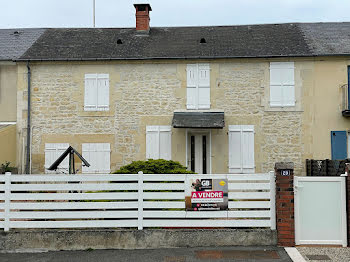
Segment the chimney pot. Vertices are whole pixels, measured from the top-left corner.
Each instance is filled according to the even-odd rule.
[[[136,10],[136,30],[138,31],[142,31],[149,32],[150,28],[150,17],[149,12],[152,11],[150,4],[134,4],[134,6]]]

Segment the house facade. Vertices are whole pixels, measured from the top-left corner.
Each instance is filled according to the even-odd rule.
[[[348,35],[350,24],[290,24],[214,27],[149,28],[150,5],[136,5],[137,28],[117,29],[47,29],[18,61],[18,76],[27,73],[27,62],[31,73],[31,159],[32,173],[46,172],[49,165],[70,145],[77,149],[90,162],[91,167],[78,167],[80,173],[109,173],[135,160],[155,159],[160,158],[178,161],[197,173],[246,173],[267,172],[273,170],[275,161],[294,161],[296,174],[303,174],[305,158],[330,158],[332,151],[331,131],[348,131],[349,119],[343,116],[344,92],[347,88],[350,47]],[[19,76],[18,82],[17,129],[21,141],[25,141],[26,114],[26,98],[27,82]],[[328,33],[343,35],[344,44],[327,42]],[[61,173],[67,169],[68,162],[61,165]],[[325,30],[334,27],[333,32]],[[18,143],[18,151],[23,145]]]

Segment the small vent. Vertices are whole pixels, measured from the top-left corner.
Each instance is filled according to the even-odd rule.
[[[17,36],[21,33],[19,31],[15,31],[14,30],[13,35]]]
[[[201,44],[206,43],[207,43],[205,38],[201,38],[200,42]]]
[[[120,39],[118,39],[117,42],[118,46],[120,44],[123,44],[122,40]]]

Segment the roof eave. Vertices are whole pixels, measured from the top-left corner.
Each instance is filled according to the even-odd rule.
[[[234,58],[238,59],[243,58],[269,58],[292,57],[309,57],[332,56],[350,56],[350,54],[292,54],[288,55],[271,55],[249,56],[190,56],[168,57],[138,57],[116,58],[22,58],[14,60],[19,62],[28,61],[37,61],[41,62],[50,61],[109,61],[116,60],[114,61],[129,60],[167,60],[165,59],[175,60],[204,59],[230,59]]]

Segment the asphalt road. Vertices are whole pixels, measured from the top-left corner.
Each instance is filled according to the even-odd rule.
[[[219,262],[238,261],[277,262],[292,261],[283,248],[273,247],[221,247],[217,248],[187,248],[165,249],[137,250],[96,250],[74,251],[62,251],[35,253],[34,251],[26,253],[4,253],[0,254],[0,262],[54,262],[58,261],[71,262],[90,262],[129,261],[135,262],[139,261],[144,262],[194,262],[202,261],[207,262],[212,261]]]

